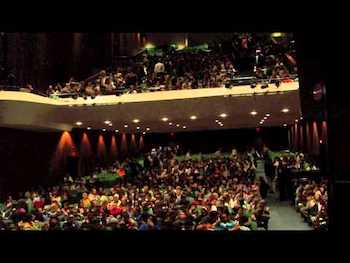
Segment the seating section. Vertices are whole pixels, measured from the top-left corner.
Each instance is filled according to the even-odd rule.
[[[104,70],[82,81],[76,81],[73,77],[65,84],[58,83],[48,88],[48,95],[54,98],[65,96],[75,97],[80,96],[93,98],[99,95],[120,95],[126,93],[148,92],[150,91],[225,87],[229,88],[235,85],[249,85],[253,88],[258,84],[265,88],[272,83],[278,87],[281,82],[289,82],[297,78],[297,71],[295,57],[294,42],[291,34],[284,34],[279,38],[274,37],[267,33],[251,34],[232,34],[232,39],[216,43],[206,50],[193,48],[178,50],[172,46],[161,47],[155,51],[146,50],[138,55],[127,60],[117,61],[117,65],[112,70]]]
[[[213,155],[193,158],[188,153],[185,157],[179,155],[176,148],[164,147],[158,149],[154,149],[139,160],[128,160],[114,163],[112,167],[104,168],[98,167],[92,176],[73,179],[69,177],[64,179],[62,183],[56,186],[26,192],[23,196],[9,196],[1,208],[0,229],[7,230],[113,230],[119,229],[138,230],[187,230],[230,231],[268,229],[268,224],[270,213],[266,203],[261,196],[260,186],[255,179],[255,164],[257,156],[246,153],[226,155],[219,153]]]

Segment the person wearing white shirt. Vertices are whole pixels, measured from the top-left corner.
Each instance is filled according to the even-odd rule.
[[[160,61],[159,62],[155,64],[154,68],[154,72],[158,75],[163,73],[165,72],[165,68],[164,64]]]

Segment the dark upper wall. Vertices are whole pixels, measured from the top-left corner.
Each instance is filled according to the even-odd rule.
[[[15,74],[18,84],[23,85],[30,82],[36,89],[45,90],[50,83],[61,82],[68,81],[69,77],[73,76],[80,80],[84,79],[96,71],[109,66],[112,62],[112,54],[111,33],[76,33],[52,32],[48,33],[5,33],[1,37],[0,64],[4,67],[5,75],[11,73]]]

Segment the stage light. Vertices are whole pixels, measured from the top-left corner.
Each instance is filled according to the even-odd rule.
[[[147,131],[149,131],[151,129],[147,127],[146,130]]]
[[[252,112],[249,113],[254,116],[258,114],[254,109]]]
[[[152,43],[148,43],[145,45],[145,49],[152,49],[156,47],[152,44]]]
[[[104,121],[105,124],[110,124],[112,122],[109,120]]]
[[[283,108],[281,111],[284,113],[288,113],[289,111],[289,109],[287,108]]]
[[[135,119],[134,118],[133,123],[139,123],[141,121],[139,119]]]
[[[81,121],[77,121],[76,124],[76,125],[81,126],[83,123]]]
[[[275,32],[270,35],[275,38],[280,37],[282,37],[283,33],[279,32]]]
[[[196,120],[197,118],[198,117],[194,115],[189,118],[192,120]]]
[[[169,126],[172,126],[174,124],[171,122],[169,122]]]
[[[124,128],[127,128],[129,126],[126,124],[125,123]]]
[[[161,120],[165,122],[169,120],[168,119],[167,117],[163,117]]]
[[[223,118],[227,117],[227,114],[225,113],[221,113],[223,114],[218,115]]]
[[[181,50],[185,48],[185,45],[183,44],[178,44],[177,46],[177,50]]]

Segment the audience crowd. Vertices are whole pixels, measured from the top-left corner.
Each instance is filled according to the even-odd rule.
[[[258,155],[255,151],[239,154],[234,150],[229,158],[217,153],[211,158],[195,160],[188,155],[183,159],[178,158],[176,148],[166,147],[153,150],[144,156],[143,165],[129,176],[126,176],[115,185],[107,187],[96,182],[96,174],[89,179],[83,177],[74,179],[68,177],[59,185],[43,190],[28,192],[16,199],[9,196],[1,208],[0,223],[1,230],[114,230],[118,229],[139,230],[254,230],[262,228],[268,229],[268,222],[270,213],[265,201],[261,196],[260,182],[255,177],[255,166]],[[117,162],[110,170],[115,172],[120,168]]]
[[[308,180],[300,180],[297,188],[295,194],[295,204],[296,208],[307,222],[311,225],[316,229],[322,230],[326,230],[328,225],[328,213],[327,215],[328,206],[327,181],[322,181],[318,183],[314,181]]]
[[[264,87],[273,82],[278,87],[281,82],[291,82],[295,77],[297,72],[293,42],[289,36],[279,40],[274,38],[269,34],[234,34],[232,40],[216,44],[210,51],[200,50],[177,50],[171,47],[164,48],[159,54],[149,54],[146,50],[141,54],[118,66],[113,70],[108,71],[104,70],[94,76],[83,81],[75,81],[73,77],[64,85],[58,84],[48,87],[48,96],[55,97],[66,94],[75,96],[90,97],[94,97],[102,94],[106,95],[143,92],[148,91],[188,89],[231,86],[231,81],[238,77],[253,77],[250,83],[253,88],[258,83]]]

